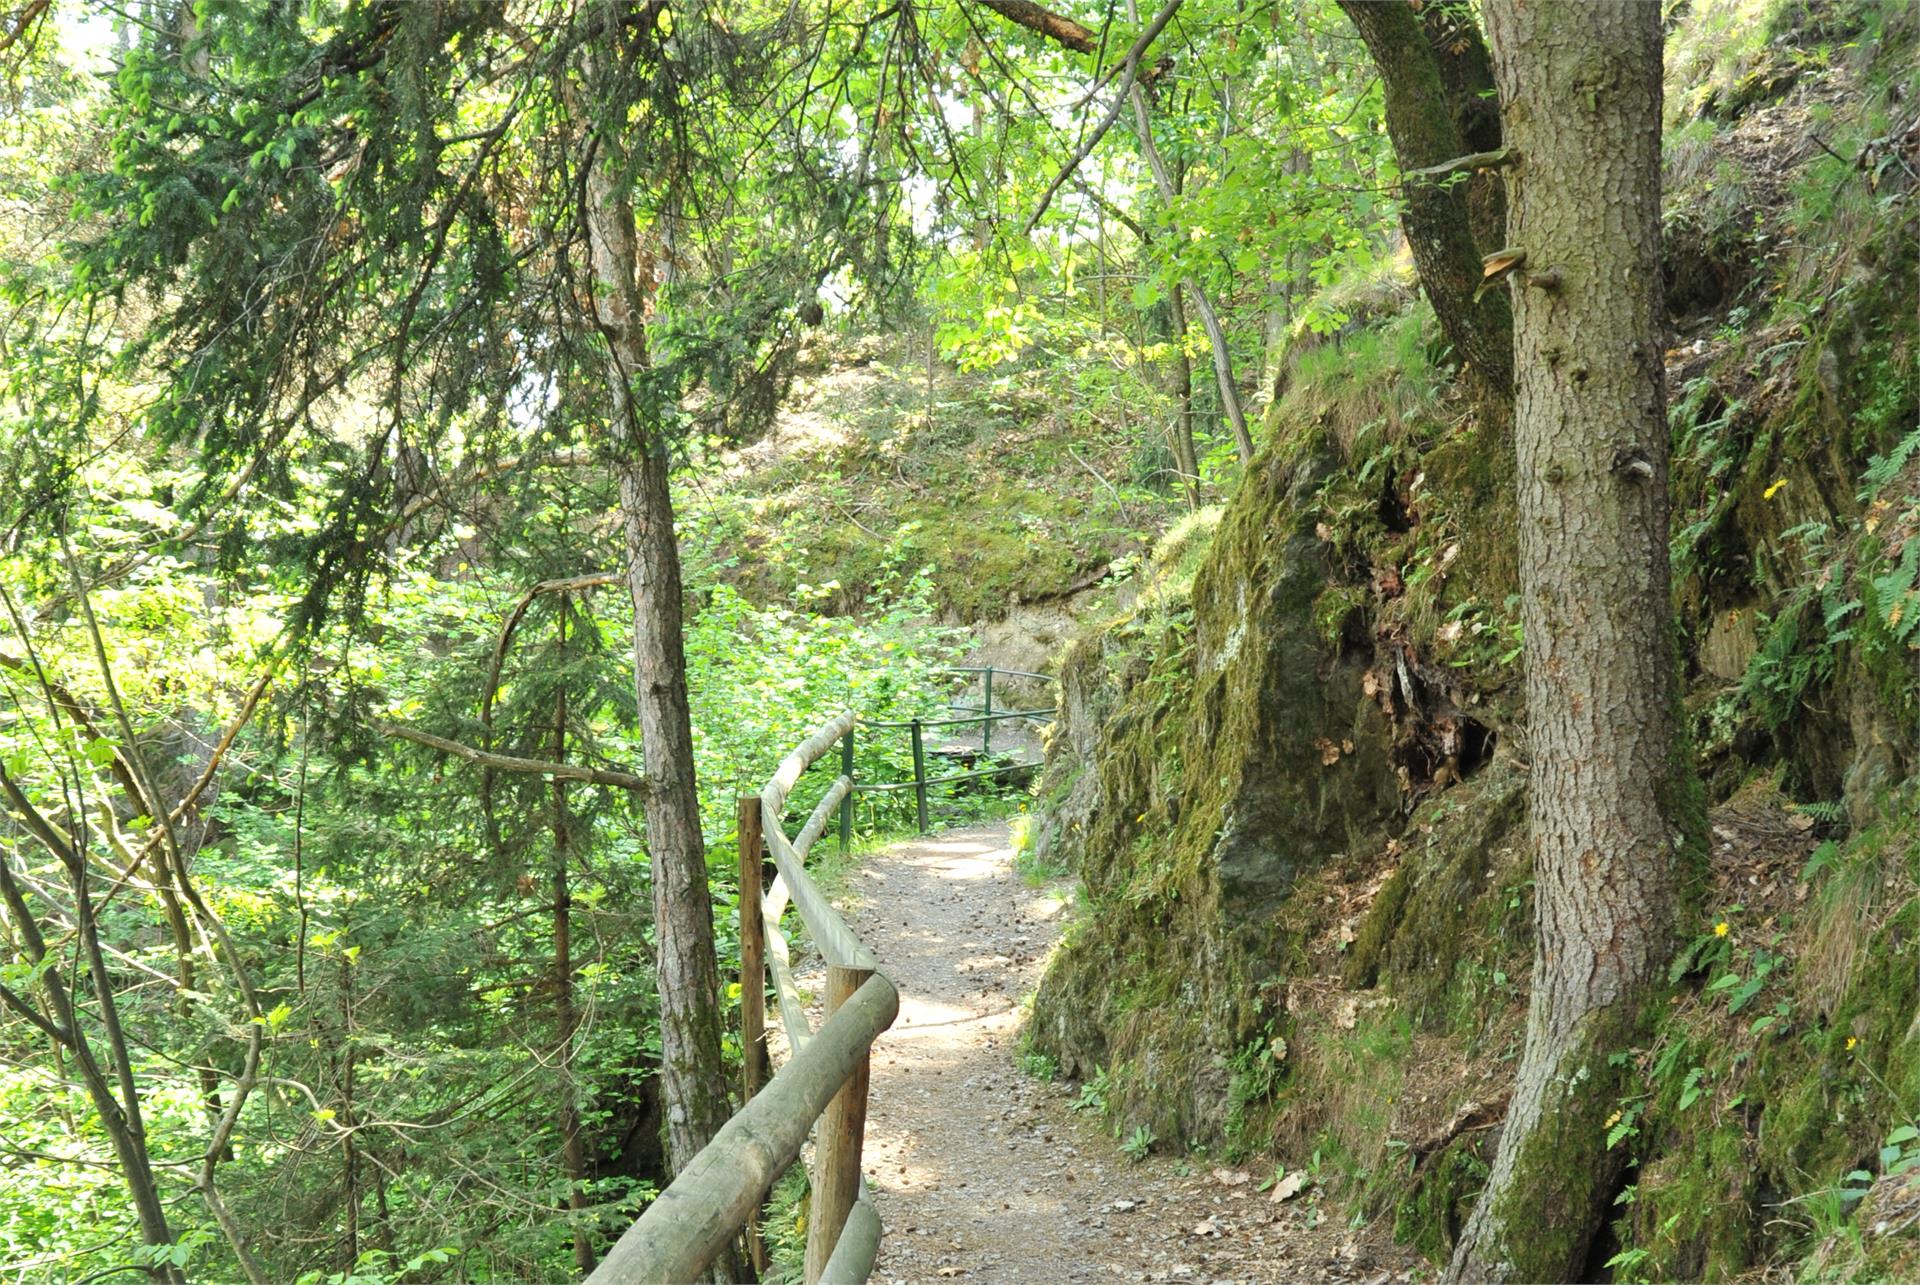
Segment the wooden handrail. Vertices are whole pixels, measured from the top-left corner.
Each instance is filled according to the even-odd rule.
[[[699,1279],[712,1261],[740,1231],[767,1191],[797,1156],[816,1119],[867,1056],[871,1042],[894,1022],[900,999],[892,983],[876,973],[828,1018],[803,1050],[776,1073],[765,1089],[743,1106],[620,1238],[588,1279],[588,1285],[674,1285]]]
[[[812,1034],[791,970],[790,948],[784,934],[769,920],[765,927],[767,967],[772,975],[781,1023],[787,1034],[790,1049],[795,1056],[804,1049]]]
[[[837,1239],[833,1252],[821,1274],[821,1280],[832,1285],[842,1285],[847,1282],[864,1282],[870,1275],[876,1258],[881,1236],[881,1223],[864,1189],[850,1211]]]
[[[794,840],[792,845],[799,858],[804,861],[812,845],[821,835],[832,819],[834,811],[840,802],[854,786],[851,778],[843,775],[837,778]]]
[[[754,1222],[770,1187],[795,1159],[817,1120],[821,1121],[814,1180],[815,1212],[807,1252],[807,1284],[861,1285],[871,1272],[882,1230],[859,1171],[871,1043],[898,1016],[899,993],[810,877],[804,857],[854,786],[844,773],[834,782],[793,841],[786,837],[783,818],[792,789],[809,766],[833,748],[857,721],[850,711],[828,722],[787,755],[759,795],[738,799],[743,961],[743,1044],[747,1060],[746,1103],[627,1230],[589,1278],[586,1285],[648,1285],[697,1280],[732,1239],[745,1230],[756,1265],[765,1265]],[[818,1031],[812,1029],[792,974],[790,946],[780,924],[790,901],[829,966],[829,1014]],[[760,1087],[765,1047],[762,964],[771,978],[790,1052],[785,1065]],[[764,897],[758,895],[763,843],[779,873]]]
[[[852,932],[806,873],[803,862],[781,830],[778,811],[769,802],[775,787],[771,784],[762,796],[766,841],[787,893],[801,916],[815,944],[829,963],[873,969],[878,967],[876,960]]]
[[[843,776],[838,778],[817,806],[800,833],[791,844],[792,850],[803,864],[813,843],[817,841],[831,820],[834,809],[854,786],[850,778]],[[784,877],[777,875],[764,900],[762,913],[769,924],[777,925],[788,903],[789,898]],[[761,833],[764,829],[764,818],[760,818]],[[754,801],[756,808],[762,805],[757,797]]]
[[[773,777],[762,792],[762,797],[768,806],[770,816],[777,822],[784,809],[788,794],[808,766],[828,751],[855,722],[857,715],[852,711],[846,711],[820,728],[787,755],[779,765]]]
[[[816,1135],[815,1158],[805,1256],[805,1278],[809,1283],[826,1281],[825,1270],[855,1204],[865,1190],[861,1164],[866,1120],[869,1076],[868,1059],[862,1058],[852,1067],[845,1082],[820,1119]],[[861,987],[876,976],[867,969],[836,967],[828,968],[826,1002],[828,1020],[856,995]]]

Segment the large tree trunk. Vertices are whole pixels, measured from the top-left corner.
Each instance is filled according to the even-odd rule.
[[[1473,79],[1484,62],[1470,55],[1479,35],[1463,25],[1451,43],[1468,42],[1469,49],[1459,54],[1436,52],[1434,37],[1413,7],[1402,0],[1338,0],[1360,35],[1381,75],[1388,132],[1402,173],[1451,162],[1468,153],[1460,123],[1472,119]],[[1498,290],[1474,299],[1481,282],[1481,254],[1500,247],[1477,247],[1467,185],[1410,180],[1406,184],[1402,221],[1419,275],[1445,335],[1463,361],[1499,395],[1510,395],[1513,384],[1512,325],[1508,302]]]
[[[1464,153],[1495,153],[1502,145],[1502,132],[1489,52],[1471,10],[1465,5],[1428,3],[1419,12],[1445,95],[1446,106]],[[1490,168],[1474,171],[1464,185],[1470,231],[1483,256],[1505,246],[1506,199],[1500,169]]]
[[[634,612],[634,669],[648,798],[646,835],[653,879],[664,1096],[670,1165],[677,1173],[709,1141],[728,1115],[720,1039],[720,992],[694,767],[682,632],[683,614],[681,573],[670,493],[668,443],[648,420],[636,394],[648,363],[636,223],[613,156],[604,143],[588,181],[588,215],[595,279],[597,321],[607,340],[608,409]]]
[[[1509,239],[1528,256],[1514,282],[1517,468],[1538,937],[1526,1044],[1497,1160],[1448,1270],[1450,1281],[1582,1279],[1594,1234],[1614,1196],[1624,1157],[1605,1146],[1605,1117],[1617,1107],[1621,1074],[1606,1061],[1640,1030],[1671,948],[1671,854],[1685,827],[1682,759],[1676,750],[1668,541],[1668,456],[1661,346],[1661,279],[1658,262],[1661,71],[1660,7],[1634,0],[1487,0],[1485,9],[1509,142],[1524,160],[1509,178]]]

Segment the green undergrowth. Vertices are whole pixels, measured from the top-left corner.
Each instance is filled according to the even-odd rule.
[[[1801,800],[1867,799],[1898,780],[1916,716],[1914,644],[1920,640],[1920,428],[1919,335],[1912,303],[1919,266],[1912,180],[1885,155],[1884,141],[1920,84],[1914,54],[1920,19],[1909,7],[1823,6],[1817,23],[1798,5],[1773,5],[1784,30],[1827,32],[1795,95],[1772,110],[1793,113],[1832,147],[1788,171],[1753,158],[1747,123],[1726,124],[1703,112],[1683,127],[1755,194],[1743,257],[1770,267],[1743,280],[1672,389],[1675,576],[1691,652],[1705,680],[1694,694],[1695,736],[1724,780],[1723,760],[1762,757],[1786,765],[1790,790]],[[1702,180],[1696,174],[1671,202],[1698,207]]]
[[[1623,1279],[1721,1278],[1773,1261],[1819,1256],[1818,1280],[1879,1280],[1895,1258],[1912,1262],[1914,1240],[1882,1242],[1852,1217],[1878,1179],[1893,1173],[1906,1150],[1894,1136],[1915,1126],[1920,1106],[1920,834],[1911,790],[1847,842],[1823,844],[1798,880],[1803,893],[1790,913],[1749,924],[1734,910],[1702,931],[1675,961],[1681,991],[1649,1047],[1622,1054],[1635,1083],[1610,1120],[1614,1142],[1631,1156],[1637,1176],[1620,1198],[1616,1223]]]
[[[805,1250],[810,1201],[809,1175],[805,1164],[795,1163],[775,1184],[768,1197],[761,1219],[761,1233],[769,1255],[768,1271],[762,1276],[763,1285],[797,1285],[805,1279]]]

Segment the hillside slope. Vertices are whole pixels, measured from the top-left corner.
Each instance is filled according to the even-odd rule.
[[[1435,330],[1423,306],[1295,356],[1260,455],[1205,551],[1165,557],[1137,603],[1074,642],[1062,667],[1063,716],[1033,833],[1034,859],[1078,874],[1083,903],[1037,994],[1032,1040],[1074,1075],[1102,1082],[1115,1129],[1311,1167],[1322,1184],[1439,1261],[1487,1171],[1522,1030],[1532,943],[1509,426],[1472,411],[1430,362]],[[1916,380],[1916,16],[1910,8],[1716,2],[1680,12],[1669,40],[1667,266],[1674,335],[1668,361],[1675,464],[1673,550],[1690,735],[1704,786],[1672,1003],[1653,1040],[1619,1059],[1610,1139],[1633,1157],[1612,1237],[1592,1266],[1625,1278],[1721,1278],[1797,1260],[1814,1276],[1896,1279],[1920,1264],[1912,1174],[1920,1165],[1920,841],[1915,734],[1920,685],[1920,384]]]
[[[1074,361],[1033,359],[989,372],[963,372],[928,356],[922,339],[823,335],[811,346],[791,392],[764,438],[722,456],[722,473],[682,502],[688,556],[709,561],[753,601],[778,603],[800,594],[830,611],[853,614],[895,597],[924,572],[931,605],[947,622],[969,625],[998,621],[1022,605],[1057,603],[1127,570],[1182,508],[1167,454],[1145,419],[1119,418],[1114,401],[1075,397],[1075,385],[1099,374]]]

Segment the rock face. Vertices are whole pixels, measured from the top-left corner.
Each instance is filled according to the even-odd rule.
[[[1188,596],[1145,594],[1130,617],[1074,645],[1062,670],[1063,713],[1053,744],[1038,843],[1045,857],[1079,871],[1090,901],[1039,988],[1032,1037],[1075,1075],[1108,1069],[1119,1108],[1146,1121],[1162,1137],[1199,1137],[1222,1129],[1228,1105],[1226,1065],[1272,1015],[1261,985],[1281,977],[1302,929],[1282,912],[1299,881],[1337,855],[1380,842],[1398,827],[1401,805],[1386,719],[1363,685],[1369,655],[1324,640],[1314,610],[1332,577],[1334,550],[1315,530],[1313,498],[1333,464],[1321,454],[1287,458],[1269,453],[1228,510]]]

